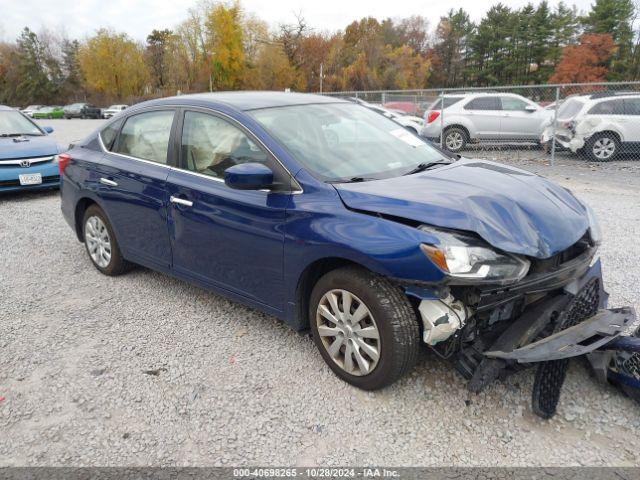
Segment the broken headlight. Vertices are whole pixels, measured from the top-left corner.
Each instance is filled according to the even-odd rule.
[[[426,256],[451,278],[459,283],[487,283],[503,285],[519,282],[527,273],[531,263],[527,260],[517,256],[497,251],[480,239],[460,233],[452,233],[423,225],[419,229],[437,238],[440,243],[431,245],[426,243],[421,244],[421,249]]]

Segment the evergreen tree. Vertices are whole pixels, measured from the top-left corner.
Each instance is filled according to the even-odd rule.
[[[611,80],[619,80],[624,79],[628,69],[633,62],[632,58],[634,37],[632,24],[635,13],[635,6],[632,0],[597,0],[584,20],[587,33],[602,34],[607,34],[611,35],[617,50],[611,58],[609,66]]]
[[[45,49],[35,33],[25,26],[17,41],[17,69],[19,81],[16,87],[16,100],[23,103],[37,102],[44,103],[48,101],[55,92],[55,87],[47,73],[47,61]]]

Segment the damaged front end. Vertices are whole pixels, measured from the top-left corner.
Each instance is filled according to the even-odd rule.
[[[620,385],[629,394],[639,399],[640,366],[639,339],[635,336],[639,323],[632,308],[606,309],[608,296],[603,288],[600,261],[595,259],[597,246],[588,231],[581,240],[568,249],[545,260],[532,259],[527,275],[511,285],[467,284],[456,282],[430,289],[413,287],[406,289],[409,295],[418,298],[418,310],[421,316],[424,342],[442,357],[452,361],[457,370],[469,381],[468,388],[474,392],[479,392],[492,382],[531,366],[536,368],[532,399],[533,412],[544,418],[550,418],[555,413],[570,357],[587,356],[598,378]]]

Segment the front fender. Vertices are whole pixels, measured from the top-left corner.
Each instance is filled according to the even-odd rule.
[[[372,215],[350,210],[344,205],[335,189],[331,185],[311,186],[306,183],[304,194],[292,196],[285,226],[284,280],[290,302],[294,298],[299,279],[307,267],[316,261],[327,258],[337,258],[356,263],[378,274],[400,280],[428,282],[440,282],[445,275],[425,257],[419,246],[429,236],[413,226]]]

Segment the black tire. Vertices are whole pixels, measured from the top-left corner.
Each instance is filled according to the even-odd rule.
[[[123,258],[113,229],[107,217],[101,208],[94,204],[88,207],[84,214],[82,226],[83,232],[83,239],[87,253],[93,265],[102,273],[109,276],[116,276],[122,274],[131,269],[132,264]],[[85,229],[87,228],[87,221],[92,217],[98,217],[104,225],[108,233],[111,247],[111,255],[109,263],[105,266],[98,265],[91,255],[86,237]]]
[[[392,384],[406,373],[415,365],[420,350],[420,331],[417,317],[408,299],[401,290],[382,277],[357,267],[344,267],[327,273],[319,279],[312,291],[310,301],[309,318],[313,339],[324,360],[337,376],[356,387],[366,390],[376,390]],[[334,361],[323,343],[319,333],[316,315],[323,296],[332,290],[346,290],[363,302],[370,311],[379,332],[379,359],[371,372],[360,376],[350,374]]]
[[[609,132],[603,132],[594,135],[587,140],[584,149],[589,160],[596,162],[607,162],[612,160],[620,153],[620,140],[616,134]],[[610,146],[611,150],[603,148],[606,146]]]
[[[469,137],[466,131],[459,127],[452,127],[445,129],[444,134],[443,147],[447,150],[453,153],[457,153],[461,151],[465,148],[469,141]]]

